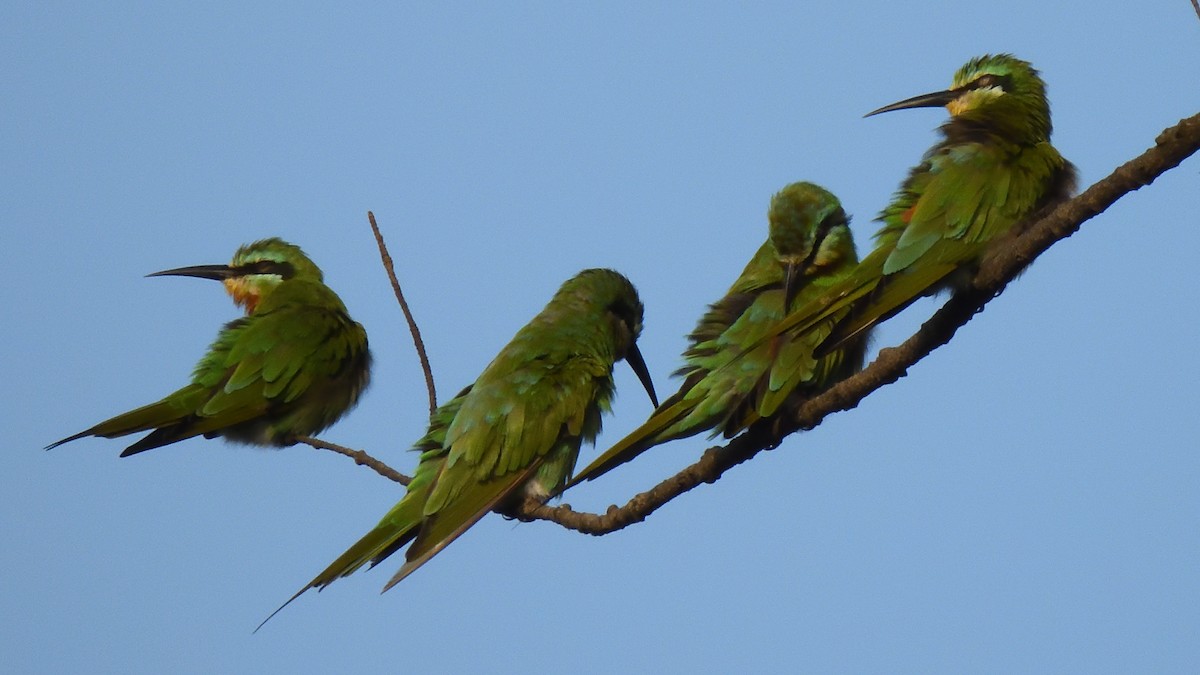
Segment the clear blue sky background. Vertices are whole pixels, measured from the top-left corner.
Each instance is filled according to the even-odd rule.
[[[816,180],[842,197],[864,250],[876,226],[871,220],[934,137],[945,111],[922,109],[862,120],[876,106],[943,87],[969,56],[1009,50],[1040,67],[1050,87],[1058,148],[1078,165],[1085,187],[1144,149],[1161,129],[1200,109],[1200,23],[1187,1],[1092,3],[777,3],[736,10],[714,5],[446,3],[421,7],[207,4],[5,3],[0,9],[0,249],[3,289],[0,487],[0,653],[9,672],[733,672],[1193,672],[1200,658],[1200,437],[1196,257],[1200,247],[1200,163],[1195,159],[1118,204],[1040,260],[950,344],[853,410],[672,503],[642,524],[602,539],[491,516],[388,595],[377,593],[398,562],[306,595],[254,636],[252,627],[375,522],[402,490],[347,459],[301,446],[274,452],[201,439],[121,460],[122,441],[87,439],[44,453],[44,444],[176,389],[234,308],[215,283],[141,276],[171,266],[225,262],[239,244],[274,234],[303,245],[372,336],[376,383],[355,413],[324,435],[411,470],[426,417],[425,386],[364,217],[376,212],[426,340],[443,398],[469,382],[568,276],[587,266],[619,268],[639,286],[648,311],[642,348],[664,394],[694,319],[723,292],[763,238],[769,196],[791,180]],[[602,511],[688,463],[707,445],[702,438],[670,445],[568,496],[574,507]],[[633,376],[618,367],[619,401],[600,443],[613,441],[650,412]],[[935,306],[925,300],[878,332],[877,347],[901,342]]]

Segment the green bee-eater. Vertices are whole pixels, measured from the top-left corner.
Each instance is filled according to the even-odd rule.
[[[261,445],[283,446],[294,442],[294,436],[314,434],[330,426],[353,407],[369,380],[370,357],[364,328],[351,319],[343,302],[323,281],[321,270],[296,246],[274,237],[240,247],[229,265],[207,265],[165,270],[148,276],[191,276],[222,281],[235,303],[245,309],[246,315],[227,324],[194,369],[192,383],[159,401],[104,421],[86,430],[51,444],[47,449],[87,436],[116,437],[151,430],[150,434],[123,450],[123,457],[199,435]]]
[[[1030,64],[1006,53],[973,58],[957,71],[951,89],[902,100],[867,115],[910,108],[946,106],[952,118],[940,128],[943,138],[924,155],[878,218],[884,225],[876,235],[877,245],[849,280],[837,286],[825,299],[799,311],[780,324],[780,331],[803,331],[850,306],[850,313],[817,350],[821,353],[901,311],[919,297],[970,282],[989,243],[1007,234],[1016,224],[1069,197],[1075,186],[1075,169],[1050,143],[1051,119],[1043,81]]]
[[[862,368],[865,337],[818,359],[813,356],[814,348],[833,328],[834,319],[826,320],[823,330],[814,330],[793,341],[785,336],[765,339],[790,308],[795,309],[826,292],[854,270],[857,257],[846,214],[836,196],[811,182],[789,184],[772,198],[768,214],[769,236],[723,298],[712,304],[689,337],[690,345],[684,354],[686,365],[675,374],[686,377],[679,391],[664,402],[647,421],[609,449],[576,476],[572,484],[596,478],[657,444],[710,430],[730,438],[761,419],[771,418],[784,406],[808,398]]]
[[[408,543],[405,563],[384,587],[385,591],[404,579],[493,509],[530,497],[543,499],[559,490],[571,475],[582,441],[592,442],[600,429],[602,413],[607,412],[614,394],[613,364],[625,358],[657,405],[649,374],[635,342],[642,329],[643,308],[633,285],[621,274],[605,269],[589,269],[566,281],[544,309],[505,346],[473,383],[433,413],[427,433],[414,445],[421,458],[405,495],[378,524],[296,594],[287,603],[312,587],[320,589],[370,563],[373,567]]]

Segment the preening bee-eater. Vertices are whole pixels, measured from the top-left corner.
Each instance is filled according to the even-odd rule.
[[[160,400],[100,423],[84,431],[51,444],[47,449],[87,436],[117,437],[144,431],[152,432],[124,450],[123,457],[200,435],[259,445],[282,446],[295,442],[293,437],[313,434],[329,427],[353,407],[368,383],[371,358],[364,329],[350,317],[341,299],[323,281],[322,271],[298,247],[275,237],[240,247],[229,265],[205,265],[165,270],[147,276],[187,276],[219,280],[246,315],[227,324],[194,369],[192,383]]]
[[[851,311],[817,350],[825,352],[904,309],[919,297],[970,283],[989,244],[1009,233],[1014,226],[1069,197],[1075,189],[1075,168],[1050,144],[1051,118],[1043,80],[1030,64],[1006,53],[973,58],[956,72],[951,89],[910,98],[872,111],[868,116],[901,109],[945,106],[952,117],[941,128],[942,138],[912,171],[878,218],[884,224],[876,235],[877,247],[866,256],[853,275],[823,299],[791,314],[779,327],[781,332],[804,332],[830,316]]]
[[[828,335],[838,317],[827,318],[822,327],[791,340],[787,334],[765,339],[790,309],[794,310],[827,292],[831,286],[843,280],[855,269],[857,257],[846,214],[836,196],[813,183],[799,182],[786,186],[772,198],[768,214],[769,236],[723,298],[712,304],[689,337],[690,345],[684,354],[686,365],[675,374],[686,378],[678,392],[663,402],[648,420],[596,459],[572,480],[572,484],[594,479],[655,445],[709,430],[731,438],[759,420],[773,417],[785,404],[794,405],[861,369],[865,348],[865,336],[818,359],[812,350]]]
[[[630,365],[657,406],[652,383],[636,342],[642,329],[643,307],[633,285],[623,275],[607,269],[588,269],[565,282],[543,310],[500,351],[474,383],[434,411],[426,434],[414,446],[422,455],[405,495],[372,529],[290,599],[285,606],[309,588],[320,589],[368,564],[374,566],[407,544],[406,562],[384,587],[385,592],[421,566],[490,511],[530,497],[543,499],[557,492],[571,476],[582,441],[593,442],[614,395],[613,365],[622,358]]]

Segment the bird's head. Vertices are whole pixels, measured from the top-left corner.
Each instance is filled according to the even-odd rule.
[[[869,113],[865,116],[902,109],[945,106],[954,120],[963,120],[996,129],[1007,137],[1019,142],[1037,142],[1047,140],[1051,132],[1050,114],[1045,84],[1031,64],[1008,54],[995,54],[973,58],[956,71],[951,89],[917,96],[885,106]]]
[[[796,182],[785,187],[772,198],[768,214],[770,239],[780,262],[785,268],[785,308],[789,308],[802,278],[820,274],[844,263],[856,261],[856,253],[852,236],[848,224],[849,220],[837,198],[822,187],[809,182]]]
[[[624,275],[609,269],[586,269],[566,282],[558,294],[586,298],[587,302],[602,312],[602,321],[608,322],[613,339],[614,359],[626,361],[637,376],[655,407],[659,406],[658,401],[647,366],[637,344],[643,325],[643,305],[634,286]]]
[[[323,276],[320,270],[299,247],[277,238],[269,238],[241,246],[229,265],[203,265],[171,269],[153,273],[146,276],[186,276],[218,280],[222,282],[235,303],[244,308],[247,314],[252,313],[259,301],[285,280],[300,278],[321,281]]]

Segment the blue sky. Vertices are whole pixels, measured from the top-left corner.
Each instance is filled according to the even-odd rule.
[[[933,109],[861,118],[879,105],[948,86],[953,71],[971,55],[1008,50],[1035,63],[1049,84],[1058,149],[1078,166],[1085,187],[1144,149],[1161,129],[1200,110],[1200,22],[1186,0],[1155,3],[758,3],[751,7],[618,3],[584,9],[553,4],[321,5],[9,3],[0,8],[0,181],[5,425],[0,463],[0,651],[12,672],[333,672],[353,669],[440,672],[1052,672],[1191,671],[1200,657],[1200,436],[1196,257],[1200,195],[1196,158],[1110,209],[1042,258],[951,343],[851,411],[671,503],[643,524],[600,538],[490,516],[397,589],[378,595],[398,561],[302,597],[254,636],[253,627],[375,522],[402,491],[346,459],[300,446],[276,452],[199,439],[121,460],[122,442],[88,438],[45,453],[43,445],[176,389],[235,308],[213,283],[142,277],[156,269],[226,261],[239,244],[275,234],[304,246],[371,336],[376,382],[355,413],[323,435],[411,471],[426,415],[424,386],[405,326],[380,267],[364,213],[375,211],[426,339],[442,398],[468,383],[567,277],[586,267],[613,266],[636,282],[648,309],[642,348],[663,394],[699,312],[721,295],[765,236],[768,198],[792,180],[814,180],[841,196],[865,251],[878,213],[946,115]],[[702,438],[666,446],[568,496],[574,507],[602,511],[690,462],[706,444]],[[599,443],[612,442],[650,411],[634,377],[619,366],[617,406]],[[901,342],[935,306],[924,300],[877,332],[876,347]]]

